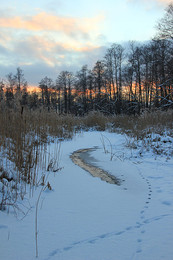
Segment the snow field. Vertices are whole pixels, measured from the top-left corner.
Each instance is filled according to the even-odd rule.
[[[157,260],[161,259],[172,260],[173,250],[172,244],[173,242],[173,190],[172,183],[173,171],[172,173],[173,159],[167,160],[163,157],[153,155],[152,151],[145,152],[142,157],[139,154],[139,148],[134,151],[126,147],[126,139],[124,135],[112,133],[91,131],[78,134],[72,140],[62,142],[61,149],[60,167],[64,167],[61,171],[56,173],[50,172],[48,179],[53,189],[52,191],[47,190],[42,193],[39,205],[38,220],[38,239],[39,259],[44,260],[48,259],[73,260]],[[36,190],[33,198],[29,199],[31,209],[23,220],[17,219],[10,213],[0,212],[0,247],[2,260],[30,260],[35,259],[35,207],[39,192],[39,190]],[[98,178],[94,178],[88,173],[73,163],[70,158],[70,154],[76,150],[86,148],[98,147],[96,150],[91,152],[91,156],[96,159],[91,162],[121,179],[121,186],[106,183]],[[105,153],[103,147],[101,140],[101,134],[107,137],[110,142],[105,142],[107,151],[111,151],[110,143],[112,146],[114,155],[112,160],[110,160],[110,153]],[[54,153],[55,143],[49,144],[49,151]]]

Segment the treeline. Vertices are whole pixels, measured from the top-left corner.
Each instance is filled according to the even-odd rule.
[[[30,109],[45,108],[49,111],[52,109],[59,113],[71,113],[77,115],[82,115],[87,113],[92,110],[99,111],[108,114],[115,114],[126,113],[131,114],[140,113],[142,109],[161,108],[165,109],[173,107],[173,26],[170,28],[170,20],[173,25],[173,4],[168,6],[165,16],[158,24],[158,34],[156,38],[144,44],[138,44],[132,41],[125,47],[119,44],[113,44],[107,50],[103,59],[97,61],[92,69],[88,69],[87,65],[83,66],[76,74],[69,71],[64,71],[60,72],[55,81],[48,77],[44,77],[39,83],[40,93],[35,92],[30,95],[27,91],[27,84],[22,70],[18,67],[15,76],[11,73],[7,75],[6,80],[1,82],[0,87],[0,95],[1,107],[4,106],[16,109],[21,108],[21,114],[26,106]]]

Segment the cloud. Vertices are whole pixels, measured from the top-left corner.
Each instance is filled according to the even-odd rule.
[[[8,54],[9,52],[8,51],[5,47],[0,44],[0,53],[4,56]]]
[[[6,70],[5,76],[9,73],[8,67],[16,68],[19,66],[26,71],[26,79],[33,84],[37,84],[44,75],[51,77],[54,75],[54,79],[60,71],[64,70],[68,70],[74,72],[80,69],[82,65],[87,64],[92,67],[96,61],[100,58],[103,53],[103,49],[97,45],[90,43],[80,43],[78,44],[73,41],[71,42],[59,42],[54,39],[47,38],[43,35],[38,36],[34,35],[35,36],[31,35],[23,39],[18,40],[18,39],[8,42],[9,47],[7,48],[0,44],[0,67],[6,66],[1,72],[1,76],[4,70]],[[33,72],[32,78],[30,71],[34,71]]]
[[[76,60],[78,60],[77,56],[79,56],[83,53],[89,53],[99,48],[99,45],[97,45],[90,43],[79,43],[74,41],[68,42],[60,42],[52,39],[46,38],[43,36],[31,36],[19,41],[18,39],[15,43],[14,40],[11,45],[11,52],[13,52],[13,55],[18,56],[19,61],[23,60],[24,63],[35,62],[41,61],[52,67],[56,66],[58,64],[63,62],[67,62],[70,58],[70,56],[76,56]]]
[[[96,17],[88,18],[82,18],[66,17],[49,14],[45,12],[41,12],[33,16],[27,17],[16,16],[10,17],[0,17],[0,27],[3,28],[22,30],[33,31],[33,32],[38,31],[45,31],[52,32],[50,31],[59,32],[72,36],[81,35],[86,38],[88,37],[88,34],[95,30],[97,30],[100,22],[105,18],[101,15],[97,15]]]
[[[64,69],[71,71],[75,71],[80,69],[82,65],[87,64],[92,65],[99,58],[101,49],[97,35],[100,35],[100,27],[104,18],[102,15],[97,15],[93,17],[85,18],[68,17],[56,15],[44,12],[40,12],[34,15],[26,16],[21,16],[13,15],[9,12],[0,16],[0,66],[2,70],[0,72],[3,77],[2,72],[6,71],[5,75],[9,73],[8,67],[14,70],[19,66],[26,71],[26,75],[29,75],[30,79],[27,80],[36,85],[41,78],[46,75],[46,71],[49,72],[49,76],[59,72]],[[31,74],[27,71],[33,71],[33,75],[31,78]]]
[[[173,1],[169,0],[128,0],[128,2],[139,2],[147,4],[150,4],[151,2],[156,3],[167,5],[171,3]]]
[[[154,9],[158,7],[164,8],[162,7],[166,6],[172,2],[171,0],[127,0],[127,3],[131,3],[140,4],[144,5],[147,9],[148,10]]]
[[[38,84],[46,75],[54,80],[58,77],[58,75],[61,71],[66,70],[75,73],[79,70],[80,70],[83,65],[87,64],[90,69],[94,66],[95,62],[103,56],[106,50],[106,46],[103,46],[96,49],[91,50],[88,52],[84,52],[79,55],[79,53],[75,52],[70,52],[65,54],[65,57],[60,58],[60,54],[59,57],[58,62],[54,63],[54,66],[50,66],[47,62],[43,62],[43,60],[39,59],[35,60],[35,61],[30,63],[28,59],[20,59],[20,57],[18,57],[18,53],[16,53],[16,57],[14,57],[14,61],[11,63],[7,65],[0,63],[0,70],[1,74],[0,77],[4,78],[5,76],[11,72],[16,74],[16,69],[19,65],[20,66],[24,72],[25,77],[28,82],[29,85],[38,85]],[[17,61],[19,62],[15,62],[15,58]],[[47,58],[49,58],[50,59],[51,58],[47,56]]]
[[[173,1],[167,0],[155,0],[156,2],[161,3],[165,5],[167,5],[171,3]]]
[[[47,14],[42,12],[36,15],[29,19],[20,17],[0,17],[0,26],[2,29],[0,32],[0,43],[3,48],[10,51],[12,55],[7,60],[14,62],[14,57],[18,56],[19,63],[22,59],[24,64],[28,64],[41,61],[52,67],[61,62],[71,55],[74,56],[78,55],[83,52],[86,53],[96,49],[99,45],[97,40],[92,39],[91,33],[94,28],[94,24],[98,24],[100,20],[100,16],[96,16],[91,18],[84,18],[80,19],[75,18],[61,17],[56,16]],[[76,34],[80,34],[80,38],[75,36]],[[2,56],[2,51],[0,51],[0,55]],[[63,32],[66,35],[62,35]]]

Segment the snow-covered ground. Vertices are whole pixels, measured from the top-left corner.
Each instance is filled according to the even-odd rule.
[[[127,147],[127,136],[119,134],[104,132],[91,131],[78,134],[72,140],[61,142],[61,164],[62,170],[56,173],[50,172],[48,179],[52,187],[53,191],[45,190],[41,195],[38,214],[38,243],[39,259],[44,260],[138,260],[173,260],[173,161],[172,157],[153,154],[152,149],[147,149],[141,155],[141,147],[134,149]],[[20,215],[16,217],[10,213],[0,211],[0,260],[30,260],[35,259],[35,219],[36,201],[40,193],[38,188],[31,199],[23,201],[30,204],[31,209],[23,219]],[[110,184],[93,177],[71,161],[70,156],[75,150],[95,147],[96,149],[91,151],[92,163],[122,180],[120,186]],[[55,149],[55,143],[51,143],[48,149],[53,153]]]

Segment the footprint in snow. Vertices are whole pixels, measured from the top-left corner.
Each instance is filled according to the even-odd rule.
[[[163,201],[162,204],[167,206],[171,206],[173,204],[169,201]]]
[[[0,229],[5,229],[9,227],[5,225],[0,225]]]

